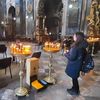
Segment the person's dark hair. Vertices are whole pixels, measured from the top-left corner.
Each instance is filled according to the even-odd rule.
[[[79,37],[84,38],[85,37],[83,32],[75,32],[77,33],[73,33],[76,34],[77,36],[81,36]]]
[[[77,39],[72,45],[72,47],[75,46],[79,46],[79,45],[84,39],[84,33],[82,32],[75,32],[77,33],[73,33],[75,34]]]

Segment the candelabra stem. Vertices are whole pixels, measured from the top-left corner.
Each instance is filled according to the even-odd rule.
[[[23,66],[22,68],[23,64],[23,58],[24,60],[23,56],[20,56],[20,70],[19,74],[20,78],[20,87],[15,90],[16,95],[19,96],[24,96],[28,94],[28,92],[27,88],[23,87],[23,73],[24,75],[23,70]]]
[[[48,65],[49,69],[49,71],[48,75],[44,80],[49,83],[52,84],[52,83],[55,84],[55,80],[53,76],[51,74],[52,62],[52,53],[50,53],[49,59],[50,57],[49,61],[50,61]]]
[[[94,56],[94,43],[95,45],[94,41],[92,45],[92,50],[91,55]]]

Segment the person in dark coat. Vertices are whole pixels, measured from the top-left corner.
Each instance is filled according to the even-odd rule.
[[[73,85],[71,89],[67,89],[68,93],[70,93],[72,95],[79,95],[80,91],[79,90],[78,78],[80,74],[82,63],[83,52],[83,48],[87,49],[86,48],[88,47],[88,43],[85,39],[84,37],[84,33],[80,32],[76,32],[73,36],[74,43],[72,45],[69,51],[66,51],[65,56],[66,58],[67,56],[68,61],[67,66],[65,70],[66,74],[72,78],[72,81]]]

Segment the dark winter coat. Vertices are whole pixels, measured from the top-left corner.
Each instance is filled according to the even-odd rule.
[[[79,77],[80,72],[82,63],[82,58],[83,54],[82,56],[83,52],[83,48],[86,48],[88,45],[89,44],[85,41],[83,41],[79,46],[75,46],[71,48],[69,52],[65,54],[65,57],[69,58],[68,59],[68,61],[65,72],[67,73],[67,75],[74,79]]]

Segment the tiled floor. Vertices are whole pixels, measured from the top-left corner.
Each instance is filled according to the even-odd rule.
[[[71,95],[67,93],[66,89],[71,87],[71,81],[70,77],[67,76],[64,71],[66,66],[67,60],[64,56],[62,56],[61,52],[57,52],[59,53],[54,53],[53,56],[52,63],[53,67],[52,74],[55,78],[56,80],[56,84],[50,86],[43,91],[37,93],[37,92],[32,89],[32,90],[28,96],[21,98],[17,98],[13,100],[99,100],[100,100],[100,51],[99,53],[95,55],[94,59],[95,63],[95,70],[96,74],[90,73],[88,74],[84,77],[80,77],[79,79],[80,89],[81,95],[77,97]],[[19,67],[15,64],[17,63],[13,63],[12,66],[13,79],[10,78],[9,71],[8,71],[6,76],[4,73],[5,72],[0,70],[0,99],[4,93],[7,89],[10,89],[14,91],[19,85],[19,75],[18,77]],[[49,55],[50,54],[43,51],[42,50],[42,54],[40,60],[39,77],[39,79],[45,79],[43,78],[47,75],[48,69]],[[33,47],[35,52],[38,49]],[[9,49],[8,52],[9,54]],[[10,99],[12,100],[14,99]]]

